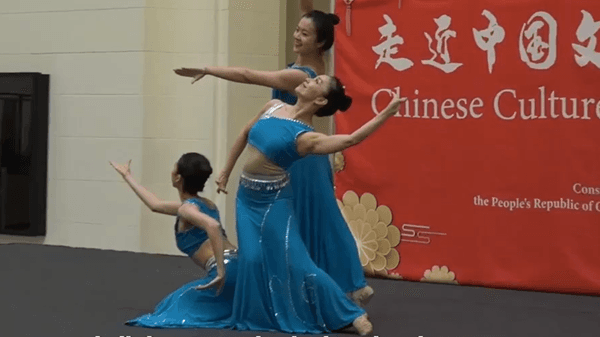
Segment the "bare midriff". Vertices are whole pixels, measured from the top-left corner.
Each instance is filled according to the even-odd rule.
[[[243,168],[243,172],[253,175],[268,176],[272,176],[277,177],[286,174],[285,170],[278,166],[270,160],[262,153],[257,149],[249,144],[247,149],[249,156]]]
[[[210,240],[206,240],[208,241],[204,242],[191,258],[198,265],[203,268],[204,268],[206,264],[209,259],[215,256]],[[227,239],[223,238],[223,246],[224,250],[232,250],[237,248],[231,244]]]

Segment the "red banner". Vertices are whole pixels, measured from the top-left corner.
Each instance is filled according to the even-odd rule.
[[[363,266],[368,273],[407,279],[558,292],[600,294],[600,45],[600,0],[508,0],[502,1],[338,0],[335,9],[341,20],[335,42],[335,72],[354,101],[351,110],[336,116],[336,133],[350,134],[381,111],[388,104],[392,91],[408,98],[398,114],[366,141],[336,156],[336,193],[357,242]]]

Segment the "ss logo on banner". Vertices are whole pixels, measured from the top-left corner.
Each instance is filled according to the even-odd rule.
[[[427,231],[431,228],[429,226],[409,224],[403,224],[401,234],[401,242],[409,242],[423,244],[430,244],[431,240],[430,235],[441,235],[445,237],[446,233]]]

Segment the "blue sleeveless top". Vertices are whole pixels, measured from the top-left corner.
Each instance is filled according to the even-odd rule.
[[[297,97],[292,93],[285,91],[277,89],[272,89],[272,99],[278,99],[288,104],[293,105],[297,103]],[[312,69],[308,67],[302,66],[298,66],[292,63],[287,66],[286,70],[287,69],[297,69],[307,73],[310,78],[314,78],[317,77],[316,72]]]
[[[282,168],[286,170],[296,161],[303,157],[297,152],[296,141],[297,137],[306,132],[315,131],[312,127],[300,121],[289,118],[283,118],[272,116],[272,113],[283,106],[285,104],[278,104],[268,110],[255,124],[251,129],[248,135],[248,143],[256,148],[270,160]]]
[[[175,225],[175,234],[177,246],[183,253],[191,257],[200,247],[208,239],[208,235],[205,230],[195,226],[189,229],[179,232],[178,231],[179,215],[177,218]],[[211,208],[199,199],[197,198],[184,200],[184,203],[194,204],[199,210],[201,212],[211,217],[220,223],[220,217],[218,209],[214,208]],[[226,239],[226,234],[223,228],[221,227],[223,235]]]

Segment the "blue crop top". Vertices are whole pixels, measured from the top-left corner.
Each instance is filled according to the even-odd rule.
[[[291,105],[296,104],[297,98],[294,94],[287,91],[276,89],[272,89],[272,99],[278,99],[286,103]],[[308,67],[302,66],[298,66],[292,63],[287,66],[286,70],[287,69],[297,69],[307,73],[310,78],[314,78],[317,77],[316,72],[312,69]]]
[[[251,129],[248,135],[248,143],[256,148],[270,160],[282,168],[286,170],[296,161],[303,157],[298,153],[297,148],[296,140],[298,136],[306,132],[315,131],[312,127],[300,121],[289,118],[274,117],[271,113],[285,105],[283,104],[278,104],[268,110],[254,125]]]
[[[207,239],[208,241],[208,235],[205,230],[195,226],[189,229],[178,232],[179,215],[175,223],[175,232],[176,242],[178,249],[190,257],[194,255],[194,254]],[[199,210],[201,212],[211,217],[220,223],[220,217],[218,209],[210,207],[197,198],[184,200],[184,203],[194,204]],[[221,227],[223,235],[226,239],[226,234],[223,228]]]

